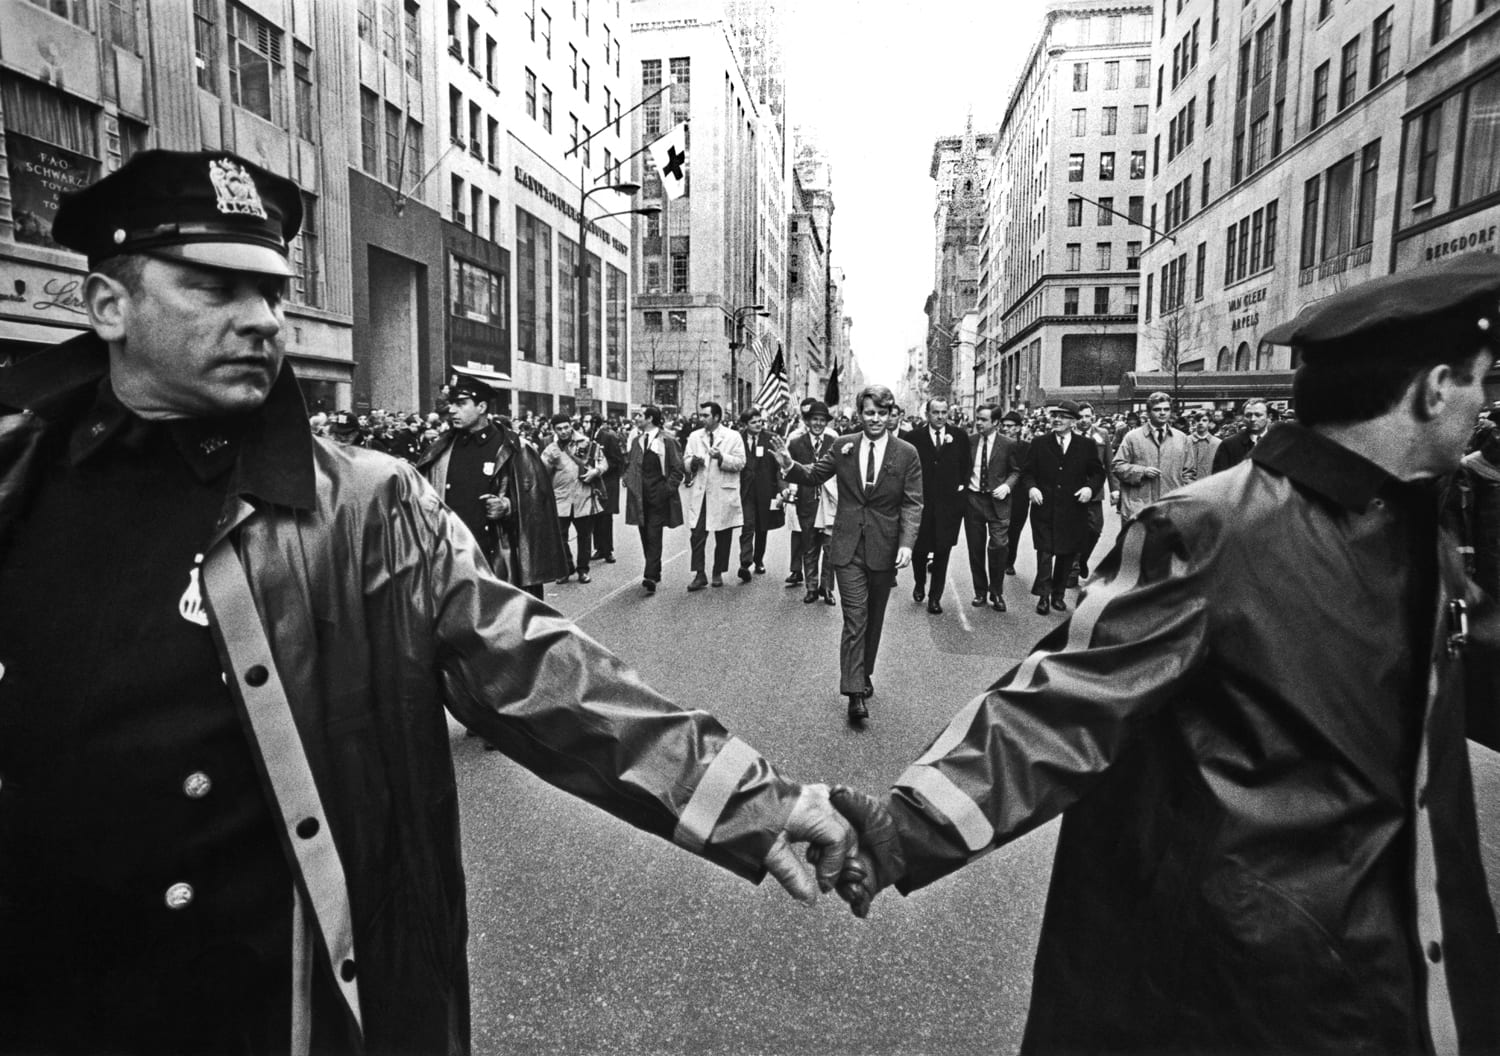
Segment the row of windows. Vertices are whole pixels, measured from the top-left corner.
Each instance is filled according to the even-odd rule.
[[[1197,99],[1195,95],[1169,122],[1168,143],[1168,158],[1169,162],[1194,142],[1196,118],[1196,105]],[[1211,111],[1204,124],[1210,125],[1212,121]]]
[[[1116,90],[1120,89],[1121,60],[1105,60],[1103,64],[1103,90]],[[1072,89],[1078,92],[1089,90],[1090,62],[1085,61],[1072,63]],[[1132,88],[1149,88],[1149,59],[1134,59]]]
[[[1111,314],[1112,287],[1102,286],[1093,289],[1093,315],[1106,315]],[[1069,316],[1080,315],[1080,287],[1064,287],[1064,297],[1063,314]],[[1135,315],[1139,308],[1139,286],[1129,286],[1124,288],[1124,301],[1119,314]]]
[[[225,31],[219,31],[219,7],[216,0],[194,0],[194,38],[196,81],[200,88],[220,95],[221,54],[225,57],[230,102],[313,143],[318,136],[312,48],[294,39],[291,114],[292,122],[288,123],[283,32],[232,0],[226,5]]]
[[[1097,242],[1092,260],[1093,270],[1100,271],[1114,271],[1114,244],[1110,242]],[[1065,267],[1068,272],[1077,272],[1082,270],[1083,248],[1081,243],[1067,243]],[[1130,241],[1126,243],[1124,270],[1138,270],[1142,243],[1138,241]]]
[[[1194,20],[1191,29],[1173,49],[1171,85],[1175,89],[1199,63],[1199,42],[1200,20]]]
[[[1500,71],[1496,71],[1468,86],[1464,91],[1425,111],[1413,120],[1409,140],[1416,145],[1415,193],[1411,200],[1416,208],[1425,208],[1434,204],[1438,191],[1438,171],[1440,154],[1444,154],[1444,110],[1450,108],[1463,117],[1454,121],[1445,160],[1451,163],[1455,179],[1452,189],[1453,205],[1461,206],[1500,191]]]
[[[382,105],[378,96],[369,89],[360,88],[361,125],[361,170],[400,189],[422,173],[424,126],[405,115],[400,108],[388,103]],[[452,113],[459,114],[459,109],[453,106]],[[384,157],[383,171],[381,163],[382,153]]]
[[[1100,109],[1099,134],[1105,136],[1113,136],[1118,133],[1119,117],[1119,106],[1107,106]],[[1145,134],[1148,130],[1148,107],[1144,105],[1132,106],[1130,134]],[[1076,108],[1071,111],[1073,137],[1081,137],[1088,135],[1087,108]]]
[[[1103,152],[1099,154],[1098,180],[1111,181],[1116,178],[1116,152]],[[1129,152],[1129,179],[1144,179],[1146,172],[1146,151],[1141,150]],[[1085,154],[1069,154],[1068,165],[1068,182],[1082,182],[1085,177]]]
[[[1371,91],[1388,77],[1392,34],[1391,17],[1393,9],[1387,9],[1374,20],[1371,31],[1371,63],[1366,88]],[[1336,112],[1342,112],[1356,100],[1358,93],[1358,67],[1361,48],[1361,35],[1357,34],[1341,48]],[[1326,122],[1329,116],[1330,75],[1330,60],[1319,65],[1314,72],[1311,120],[1311,127],[1316,129]]]
[[[1377,139],[1366,145],[1361,151],[1342,158],[1323,173],[1311,177],[1304,184],[1303,220],[1300,259],[1301,267],[1306,270],[1320,263],[1342,258],[1345,252],[1372,244],[1378,189],[1381,140]]]
[[[577,307],[575,269],[577,243],[558,232],[557,253],[553,253],[553,230],[548,224],[518,206],[516,210],[516,347],[523,360],[551,366],[553,362],[553,337],[557,337],[559,363],[577,360],[576,329]],[[588,253],[588,349],[604,351],[604,374],[611,378],[623,378],[624,343],[627,290],[625,272],[609,264],[601,269],[596,255]],[[554,315],[553,299],[554,285],[557,292],[557,309]],[[592,356],[589,368],[600,365]],[[601,346],[601,325],[605,344]],[[605,285],[601,290],[601,270]]]
[[[1278,200],[1274,200],[1227,227],[1224,282],[1226,286],[1274,267],[1276,263]]]
[[[1115,199],[1111,197],[1101,197],[1097,202],[1097,213],[1096,224],[1100,226],[1111,226],[1118,214],[1114,208]],[[1084,199],[1077,197],[1068,199],[1066,227],[1079,227],[1083,225],[1084,207]],[[1129,196],[1128,201],[1128,211],[1126,217],[1131,224],[1140,225],[1143,219],[1144,209],[1144,196]],[[1045,211],[1043,217],[1043,229],[1045,229]]]
[[[380,0],[378,13],[375,0],[359,0],[357,8],[357,32],[360,39],[373,47],[377,46],[384,57],[393,62],[401,62],[407,75],[420,82],[423,75],[420,5],[414,0],[406,0],[399,11],[396,0]],[[195,8],[211,6],[212,0],[195,0]],[[451,37],[456,33],[450,8],[449,32]],[[475,65],[473,58],[473,42],[471,37],[471,66]]]

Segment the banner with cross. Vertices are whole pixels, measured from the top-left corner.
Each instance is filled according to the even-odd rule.
[[[650,144],[649,149],[661,179],[668,200],[675,200],[683,196],[687,190],[688,175],[687,162],[688,143],[687,122],[682,122],[667,130],[661,137]]]

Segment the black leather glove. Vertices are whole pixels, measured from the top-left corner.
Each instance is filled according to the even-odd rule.
[[[875,896],[880,890],[893,884],[905,875],[906,865],[893,817],[878,798],[839,784],[832,789],[831,798],[833,805],[853,826],[859,838],[858,853],[847,860],[836,888],[856,917],[866,917]]]

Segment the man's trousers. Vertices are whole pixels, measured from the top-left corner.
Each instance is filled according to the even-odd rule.
[[[1002,597],[1009,541],[1010,497],[999,501],[990,494],[970,491],[964,524],[971,576],[975,598]]]
[[[843,624],[840,642],[840,693],[863,693],[875,667],[889,595],[896,582],[895,569],[871,570],[864,566],[862,543],[850,563],[835,568],[842,610]]]

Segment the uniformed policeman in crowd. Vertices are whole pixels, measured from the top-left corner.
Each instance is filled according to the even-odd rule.
[[[416,467],[425,475],[451,510],[464,522],[493,566],[497,549],[497,523],[511,512],[508,499],[500,493],[495,481],[501,446],[501,431],[490,419],[490,409],[497,404],[497,394],[485,381],[469,375],[459,374],[449,383],[448,410],[450,429],[421,458]]]
[[[800,899],[817,893],[788,844],[810,839],[821,885],[832,882],[853,839],[822,786],[794,784],[704,712],[679,710],[550,608],[492,575],[467,526],[413,468],[388,456],[314,437],[281,341],[289,246],[302,220],[299,187],[233,154],[147,151],[60,204],[53,237],[89,258],[82,294],[92,331],[0,373],[0,1051],[98,1053],[464,1052],[469,1048],[466,916],[455,781],[443,708],[537,774],[631,823],[755,881],[769,871]]]
[[[1030,656],[969,703],[881,799],[836,788],[873,855],[851,870],[842,890],[862,913],[879,887],[917,890],[1063,813],[1021,1052],[1256,1053],[1500,1053],[1500,942],[1481,855],[1466,737],[1495,736],[1495,608],[1465,576],[1457,539],[1439,527],[1440,482],[1459,465],[1500,343],[1500,257],[1479,253],[1371,281],[1320,301],[1265,337],[1300,353],[1294,388],[1298,422],[1269,430],[1245,462],[1165,496],[1137,512],[1070,621],[1053,630]]]

